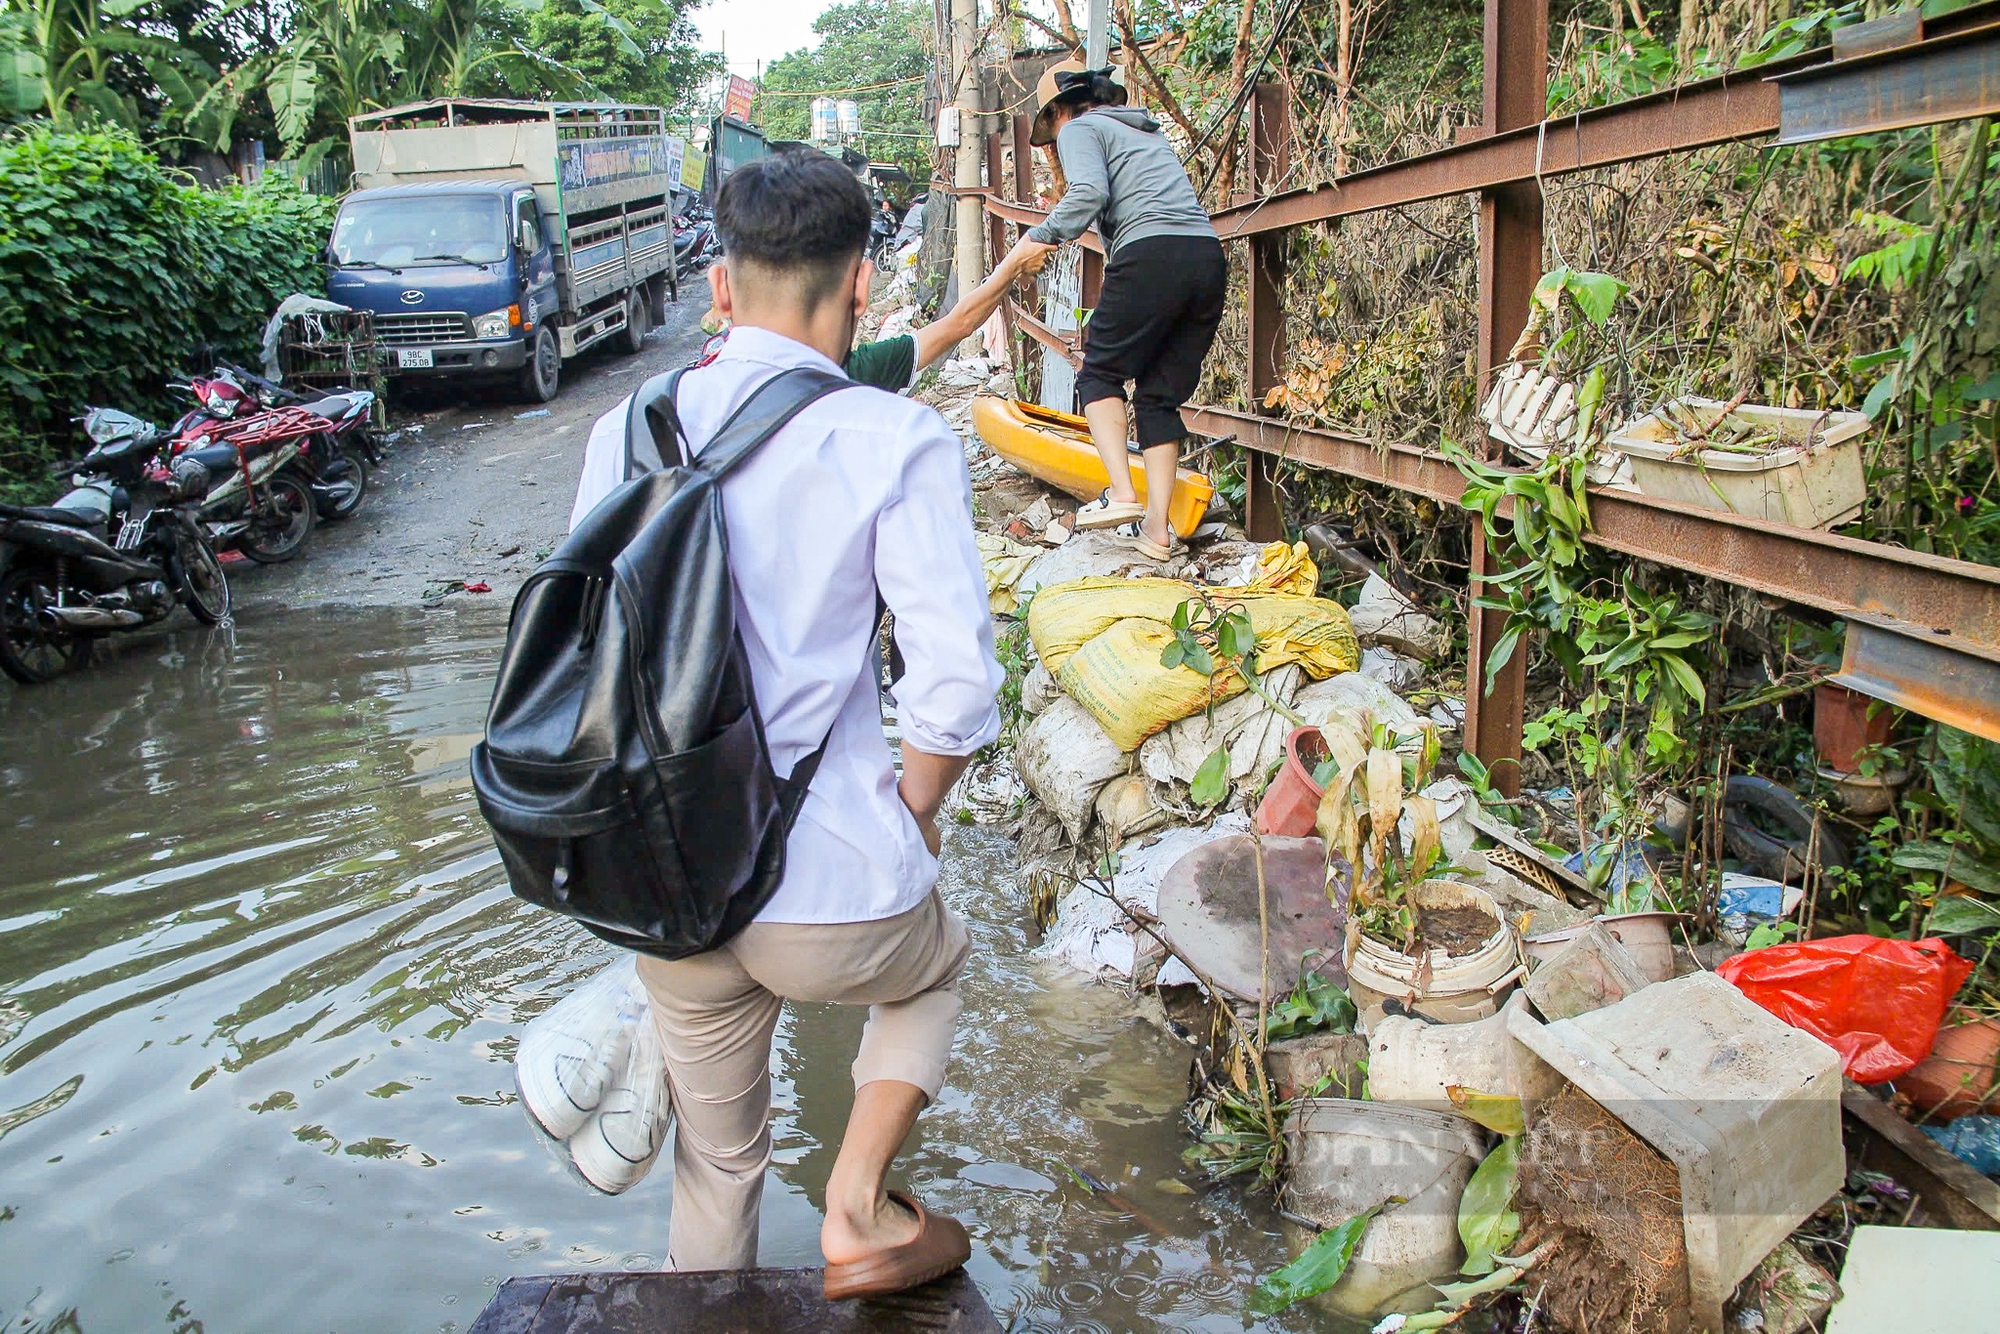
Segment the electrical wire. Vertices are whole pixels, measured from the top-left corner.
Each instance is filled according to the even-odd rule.
[[[830,97],[853,93],[895,88],[924,81],[929,75],[921,74],[899,79],[845,88],[813,90],[759,90],[755,96],[763,98]]]
[[[1253,95],[1258,78],[1291,24],[1303,8],[1303,0],[1293,0],[1284,14],[1280,17],[1255,64],[1248,69],[1242,85],[1228,107],[1216,116],[1202,135],[1182,158],[1184,164],[1192,161],[1226,122],[1233,122]],[[1206,191],[1220,167],[1219,161],[1202,183],[1201,190]]]

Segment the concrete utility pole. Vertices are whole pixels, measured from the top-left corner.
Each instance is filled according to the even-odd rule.
[[[978,36],[978,0],[951,0],[951,56],[957,79],[957,105],[959,109],[958,144],[954,151],[954,184],[963,189],[978,190],[982,184],[980,93],[976,55]],[[983,242],[985,209],[978,194],[960,194],[955,207],[955,263],[961,297],[982,281],[986,273]]]
[[[1090,69],[1100,69],[1108,65],[1109,0],[1088,0],[1085,66]]]

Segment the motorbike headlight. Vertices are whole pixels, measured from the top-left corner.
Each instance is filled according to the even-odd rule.
[[[506,338],[512,328],[519,325],[521,321],[519,305],[510,306],[478,317],[473,324],[475,338],[481,340]]]

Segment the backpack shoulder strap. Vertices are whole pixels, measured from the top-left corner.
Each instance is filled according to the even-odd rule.
[[[707,443],[692,464],[718,481],[726,477],[810,404],[827,395],[854,386],[852,380],[809,367],[799,367],[780,372],[759,386]]]
[[[625,433],[625,481],[670,466],[687,467],[690,457],[685,434],[677,410],[677,392],[679,381],[688,368],[684,367],[649,379],[634,394],[629,402]]]

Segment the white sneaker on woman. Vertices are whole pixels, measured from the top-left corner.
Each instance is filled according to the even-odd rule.
[[[573,1137],[625,1075],[636,1033],[650,1021],[645,996],[629,963],[600,972],[526,1027],[515,1060],[516,1080],[523,1104],[541,1128],[559,1141]]]
[[[673,1120],[670,1086],[658,1042],[648,1022],[638,1030],[624,1075],[570,1141],[570,1155],[575,1168],[588,1184],[608,1194],[619,1194],[641,1181],[657,1158]]]

